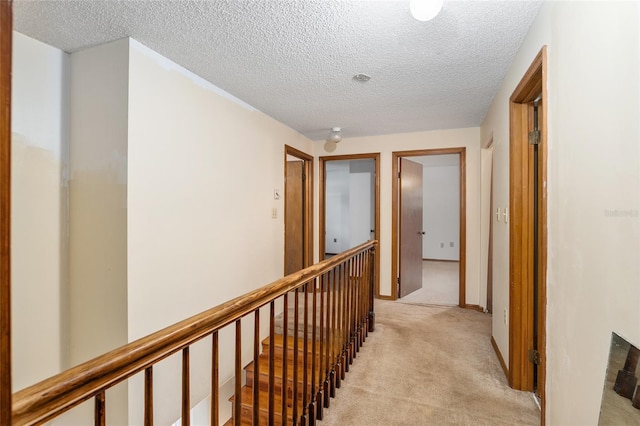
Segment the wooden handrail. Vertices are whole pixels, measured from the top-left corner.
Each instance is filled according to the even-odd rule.
[[[101,395],[105,390],[150,367],[158,362],[252,313],[282,296],[303,286],[351,259],[365,252],[373,251],[377,245],[377,241],[369,241],[298,272],[289,275],[260,288],[196,315],[88,361],[13,394],[12,422],[17,425],[41,423],[56,417],[77,405],[97,395]],[[370,299],[370,322],[373,309],[373,293],[370,288],[366,293]],[[151,370],[147,370],[150,378]]]

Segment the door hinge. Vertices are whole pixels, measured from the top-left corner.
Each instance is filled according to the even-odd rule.
[[[539,351],[538,351],[534,349],[530,349],[528,352],[528,357],[529,361],[537,365],[539,365],[541,362],[541,357]]]
[[[528,138],[530,146],[531,145],[539,145],[541,141],[540,140],[540,131],[538,130],[533,130],[528,133]]]

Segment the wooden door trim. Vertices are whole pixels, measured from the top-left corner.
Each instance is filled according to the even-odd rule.
[[[459,306],[464,308],[473,306],[466,304],[466,186],[466,147],[460,147],[458,148],[428,149],[422,150],[396,151],[392,153],[392,254],[391,287],[391,299],[395,301],[398,297],[397,290],[397,281],[399,261],[398,257],[399,249],[399,204],[398,200],[399,194],[399,170],[398,163],[400,157],[411,157],[432,155],[459,154],[460,158],[460,201],[459,248]]]
[[[532,103],[538,95],[542,94],[539,112],[539,127],[541,134],[541,142],[538,148],[539,156],[539,190],[538,203],[539,243],[537,248],[539,261],[538,269],[539,283],[538,304],[539,308],[538,329],[538,344],[541,360],[538,369],[538,388],[541,400],[542,410],[541,423],[545,423],[546,349],[546,313],[547,227],[547,198],[546,194],[547,170],[547,47],[543,46],[511,96],[509,108],[510,114],[510,235],[509,336],[509,385],[516,389],[533,391],[533,369],[528,359],[528,351],[533,345],[533,262],[533,251],[529,246],[532,238],[533,220],[529,206],[532,195],[533,178],[530,172],[532,165],[532,156],[528,141],[529,123],[533,108]]]
[[[313,264],[313,171],[313,163],[314,157],[288,145],[285,145],[284,160],[284,169],[285,189],[286,187],[286,170],[287,156],[290,155],[304,161],[303,171],[305,175],[304,188],[303,186],[304,196],[304,240],[303,267],[307,267]],[[287,212],[285,207],[284,212],[284,223],[286,223],[287,217]],[[284,254],[287,250],[286,243],[286,235],[285,240]],[[285,267],[286,262],[283,258],[283,271]],[[283,195],[287,192],[284,189]]]
[[[0,424],[11,424],[12,409],[11,350],[11,262],[10,256],[11,228],[10,220],[11,210],[11,93],[12,51],[12,1],[1,1],[0,6],[0,239],[0,385]]]
[[[11,424],[11,77],[12,19],[12,2],[3,0],[0,4],[0,234],[1,238],[0,245],[0,424]]]
[[[380,153],[367,153],[363,154],[357,154],[319,157],[319,243],[319,260],[324,260],[325,252],[326,219],[325,215],[326,195],[325,181],[326,167],[326,162],[331,161],[348,160],[369,159],[373,159],[375,164],[375,208],[374,231],[374,237],[378,242],[378,254],[375,258],[375,294],[376,298],[381,298],[380,293],[380,201]]]

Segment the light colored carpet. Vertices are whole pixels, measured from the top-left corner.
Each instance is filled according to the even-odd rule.
[[[429,307],[376,300],[376,331],[370,334],[360,351],[336,396],[319,425],[540,425],[540,414],[531,394],[510,389],[490,343],[490,316],[474,311],[452,307]]]
[[[422,266],[422,273],[423,281],[422,288],[402,298],[401,301],[405,303],[443,305],[456,306],[459,302],[459,262],[431,261],[423,261]]]

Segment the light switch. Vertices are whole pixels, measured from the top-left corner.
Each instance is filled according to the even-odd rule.
[[[280,198],[280,190],[278,189],[274,189],[274,200],[279,200]]]
[[[277,208],[272,208],[272,219],[277,219],[278,215]]]
[[[508,222],[508,208],[505,207],[503,213],[504,219],[504,223],[507,224]]]
[[[497,209],[496,207],[496,219],[499,223],[500,222],[500,218],[501,214],[499,206]]]

